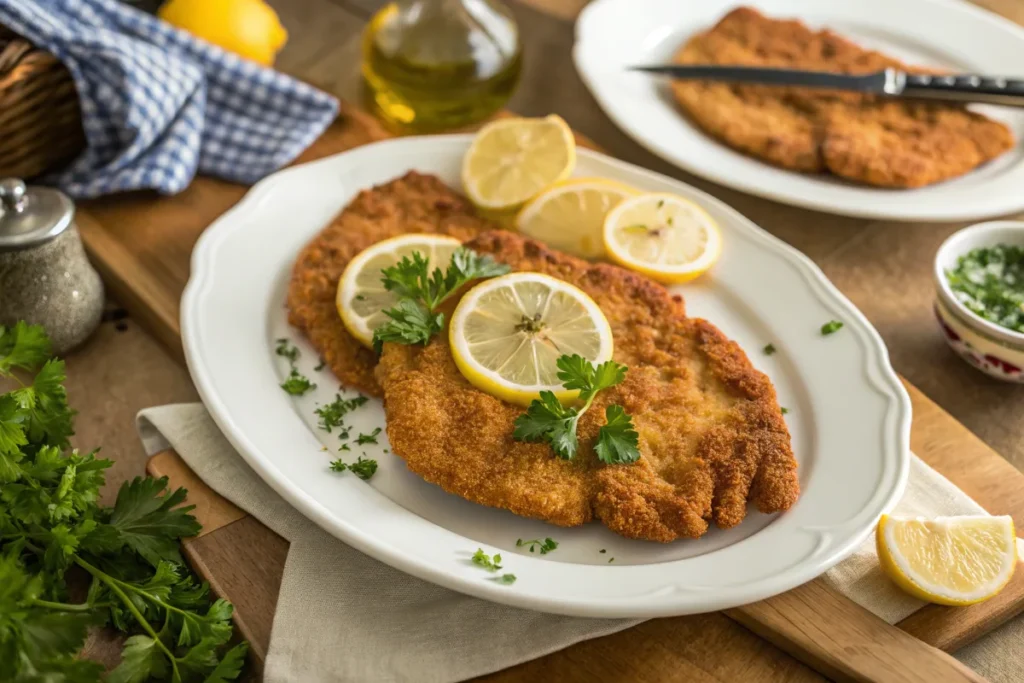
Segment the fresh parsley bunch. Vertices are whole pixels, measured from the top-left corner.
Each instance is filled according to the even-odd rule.
[[[619,384],[624,380],[627,368],[611,360],[596,366],[577,354],[561,356],[556,362],[559,369],[558,376],[566,389],[579,390],[579,400],[584,401],[581,408],[563,406],[553,392],[544,391],[528,407],[527,412],[516,419],[513,435],[515,439],[528,442],[548,442],[557,456],[567,460],[573,459],[578,451],[577,425],[580,417],[590,408],[595,396],[601,391]],[[639,459],[638,438],[630,417],[620,405],[609,405],[606,409],[606,424],[599,429],[598,439],[594,447],[599,460],[608,464],[632,463]]]
[[[19,323],[13,327],[0,327],[0,375],[17,388],[0,395],[0,681],[99,682],[103,668],[97,663],[77,658],[90,626],[108,624],[128,634],[120,664],[105,678],[110,683],[138,683],[152,679],[218,682],[236,679],[244,662],[247,643],[227,649],[232,633],[232,605],[223,600],[210,601],[208,585],[195,583],[178,552],[179,538],[196,534],[201,527],[190,513],[192,506],[181,507],[186,490],[167,491],[167,479],[138,478],[122,485],[113,507],[98,505],[99,491],[112,461],[69,450],[73,413],[66,402],[64,362],[50,358],[50,344],[42,328]],[[74,571],[90,581],[83,601],[72,601],[67,581]],[[23,376],[38,368],[33,381],[25,382]]]
[[[431,273],[428,259],[419,252],[414,252],[393,266],[382,270],[382,282],[385,288],[400,297],[397,304],[384,312],[390,319],[374,331],[373,344],[376,351],[380,353],[384,342],[395,342],[405,344],[425,344],[443,328],[444,316],[435,310],[462,286],[471,280],[494,277],[509,272],[509,266],[496,262],[488,256],[478,254],[466,248],[460,248],[454,252],[444,273],[438,266]]]

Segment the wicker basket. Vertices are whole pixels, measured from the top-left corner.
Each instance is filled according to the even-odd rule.
[[[70,74],[54,56],[37,48],[0,25],[0,177],[31,178],[56,169],[70,161],[85,148],[85,137],[82,128],[78,97]]]

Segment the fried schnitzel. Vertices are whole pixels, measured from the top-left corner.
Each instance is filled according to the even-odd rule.
[[[346,330],[337,312],[335,302],[337,284],[348,262],[358,253],[373,243],[405,233],[441,233],[464,241],[496,226],[478,216],[470,203],[434,176],[409,171],[405,176],[360,193],[300,254],[293,269],[287,299],[290,323],[305,333],[327,364],[342,383],[375,396],[382,393],[372,373],[377,360],[373,351],[365,347]]]
[[[1015,143],[1008,127],[955,104],[889,99],[847,92],[678,80],[671,86],[678,104],[700,128],[731,147],[783,168],[807,172],[826,172],[858,182],[885,187],[916,188],[960,176],[1006,152]],[[771,19],[750,8],[737,8],[709,30],[690,39],[677,53],[674,61],[684,64],[723,64],[778,67],[860,74],[892,67],[921,73],[929,70],[914,69],[879,52],[866,50],[827,29],[815,32],[799,21]]]
[[[629,367],[624,383],[602,392],[579,422],[580,451],[572,462],[556,458],[548,445],[513,441],[513,421],[525,410],[475,389],[460,373],[451,357],[446,334],[437,335],[426,347],[386,343],[375,374],[384,392],[388,435],[393,449],[422,478],[466,499],[563,526],[576,526],[596,518],[622,536],[665,542],[702,536],[712,519],[719,527],[733,527],[745,518],[748,499],[767,514],[790,508],[800,491],[789,435],[769,379],[754,368],[738,345],[705,320],[686,317],[682,299],[644,277],[612,265],[591,263],[549,249],[542,244],[505,231],[486,232],[465,245],[521,271],[541,272],[582,288],[600,306],[612,328],[615,343],[614,358]],[[608,404],[620,404],[632,417],[640,438],[641,460],[629,465],[602,465],[592,448]],[[446,320],[457,302],[446,302]]]

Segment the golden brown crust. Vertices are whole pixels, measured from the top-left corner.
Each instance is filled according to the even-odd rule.
[[[500,231],[485,233],[466,245],[521,270],[546,273],[576,285],[594,298],[609,320],[615,337],[615,359],[629,367],[624,384],[602,393],[579,422],[580,453],[574,461],[558,460],[547,445],[521,443],[512,439],[513,422],[524,410],[481,392],[465,381],[453,362],[444,334],[425,347],[386,344],[375,375],[383,388],[391,448],[421,477],[469,500],[564,526],[578,525],[595,518],[623,536],[664,542],[705,533],[709,519],[726,528],[741,522],[749,499],[765,512],[785,510],[798,498],[799,486],[788,433],[769,379],[751,366],[743,351],[706,320],[686,318],[682,300],[644,277],[610,265],[589,263],[560,253],[515,234]],[[636,464],[605,466],[597,460],[592,448],[608,404],[620,404],[634,417],[643,457]]]
[[[780,167],[807,172],[827,172],[858,182],[885,187],[908,188],[923,186],[962,175],[1013,147],[1013,135],[1005,125],[951,104],[887,100],[856,93],[676,80],[671,86],[678,104],[699,127],[734,148]],[[675,62],[772,66],[853,73],[867,73],[890,67],[921,72],[878,52],[866,50],[827,29],[815,32],[799,21],[771,19],[748,7],[729,12],[715,27],[690,39],[676,54]]]
[[[302,250],[294,266],[287,297],[290,322],[304,332],[342,384],[379,397],[382,392],[374,377],[375,354],[348,333],[338,315],[335,304],[337,284],[345,267],[354,256],[373,243],[405,233],[441,233],[465,240],[496,226],[477,216],[471,204],[434,176],[411,172],[402,177],[359,194],[321,233]]]

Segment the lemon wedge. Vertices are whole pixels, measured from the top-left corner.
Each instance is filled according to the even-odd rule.
[[[429,234],[405,234],[376,243],[356,255],[346,267],[339,281],[336,296],[336,308],[346,329],[364,345],[371,347],[374,330],[389,319],[383,311],[396,303],[399,298],[384,288],[381,282],[381,271],[415,252],[421,252],[429,261],[431,270],[435,267],[445,269],[453,254],[461,245],[460,241],[451,237]]]
[[[543,118],[514,118],[497,120],[485,126],[478,132],[464,158],[462,169],[462,181],[467,195],[478,207],[494,211],[507,211],[518,207],[552,184],[569,177],[575,165],[575,143],[572,132],[564,120],[554,114]]]
[[[719,227],[707,212],[690,200],[672,194],[652,193],[625,199],[614,207],[606,216],[603,227],[604,246],[610,258],[621,265],[664,283],[678,283],[690,281],[704,273],[715,263],[721,251],[722,239]]]
[[[569,400],[578,396],[578,391],[565,389],[558,377],[557,359],[564,354],[578,354],[594,364],[612,359],[613,339],[610,325],[598,306],[586,293],[565,282],[540,273],[517,272],[484,281],[464,295],[452,316],[449,328],[449,343],[456,365],[469,382],[483,391],[511,403],[527,406],[543,390],[553,391],[560,400]]]
[[[1016,537],[1012,518],[1008,516],[981,516],[941,517],[933,519],[896,519],[883,515],[876,530],[877,550],[882,570],[903,590],[922,600],[945,605],[970,605],[993,597],[1006,585],[1013,575],[1017,562]]]
[[[613,181],[597,178],[565,180],[543,191],[522,208],[516,218],[516,228],[525,235],[545,242],[552,247],[584,258],[595,259],[604,257],[603,228],[604,220],[609,211],[622,200],[638,193],[633,188]]]

